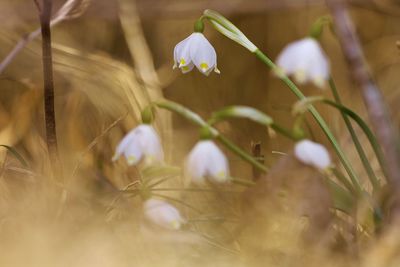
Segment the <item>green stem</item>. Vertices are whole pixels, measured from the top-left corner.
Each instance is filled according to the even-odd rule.
[[[354,188],[353,186],[348,180],[338,169],[334,168],[331,168],[332,172],[341,183],[351,192],[357,194],[357,192]]]
[[[348,159],[340,147],[338,142],[329,128],[327,124],[320,114],[313,105],[310,105],[308,109],[315,119],[331,143],[338,156],[350,178],[352,182],[357,189],[357,191],[362,191],[361,188],[358,177]],[[291,90],[299,99],[305,99],[306,97],[292,81],[285,75],[280,75],[280,78]],[[259,59],[274,71],[278,71],[278,67],[261,51],[258,48],[254,53]]]
[[[294,141],[297,141],[303,139],[304,137],[303,135],[299,135],[275,123],[272,123],[270,127],[277,132],[290,139]]]
[[[281,134],[286,137],[295,141],[302,139],[304,135],[299,135],[289,130],[288,130],[274,122],[272,118],[263,112],[255,108],[247,106],[233,105],[235,106],[228,106],[216,112],[212,113],[211,117],[208,121],[209,126],[213,126],[217,123],[231,118],[245,118],[255,122],[266,127],[274,129],[277,132]]]
[[[197,114],[183,106],[177,103],[170,101],[161,101],[163,102],[158,102],[152,103],[157,107],[169,110],[178,114],[182,116],[197,125],[201,127],[208,127],[213,137],[220,142],[230,150],[241,158],[249,163],[261,171],[265,173],[269,170],[267,167],[259,162],[253,157],[234,144],[228,139],[219,133],[218,130],[212,127],[206,122]]]
[[[265,173],[267,173],[269,169],[266,166],[259,162],[252,156],[245,152],[225,137],[220,134],[215,137],[215,138],[225,146],[244,160],[248,162],[257,168],[261,171]]]
[[[362,146],[348,117],[345,112],[341,110],[341,114],[350,134],[355,146],[364,167],[366,171],[370,181],[373,187],[374,191],[377,191],[379,189],[380,185],[379,181],[375,175],[375,174],[370,164],[368,159]],[[330,77],[329,82],[329,84],[336,102],[342,105],[342,104],[339,93],[338,92],[336,86],[332,77]]]
[[[157,107],[165,109],[178,114],[197,125],[203,127],[208,126],[208,124],[197,114],[185,107],[179,104],[172,101],[164,101],[160,102],[154,102],[153,104]]]

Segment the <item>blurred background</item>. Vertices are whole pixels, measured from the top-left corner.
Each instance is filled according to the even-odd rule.
[[[0,75],[0,144],[13,147],[29,164],[25,167],[6,148],[0,148],[1,180],[0,209],[3,241],[0,262],[3,266],[25,266],[30,259],[30,266],[129,266],[134,263],[153,265],[160,262],[142,253],[153,249],[155,236],[134,237],[135,229],[139,229],[139,204],[121,204],[123,210],[128,205],[130,214],[123,213],[123,219],[109,219],[114,223],[111,229],[101,223],[105,216],[97,205],[111,201],[109,195],[117,188],[122,188],[139,174],[137,168],[128,168],[124,162],[110,162],[116,145],[125,134],[139,123],[140,112],[149,102],[165,98],[175,101],[193,110],[207,119],[212,112],[228,105],[249,105],[264,111],[281,124],[290,128],[293,122],[291,108],[296,99],[289,89],[257,59],[245,49],[215,31],[210,24],[206,24],[205,35],[216,49],[220,74],[212,73],[207,78],[196,70],[184,75],[173,69],[173,50],[175,45],[192,33],[194,21],[201,16],[204,9],[213,9],[224,15],[242,30],[252,42],[274,60],[286,44],[308,35],[310,27],[317,18],[328,13],[323,0],[190,0],[91,0],[82,16],[61,22],[52,28],[55,78],[57,128],[65,179],[76,194],[84,197],[70,197],[70,204],[64,213],[61,225],[52,218],[59,210],[56,190],[52,191],[42,181],[47,181],[48,162],[44,137],[41,43],[40,37],[28,43]],[[391,109],[396,126],[400,119],[397,108],[400,101],[399,85],[400,51],[397,45],[400,40],[400,2],[396,0],[348,0],[351,15],[372,72]],[[21,38],[39,27],[37,10],[32,0],[0,0],[0,60],[6,57]],[[218,129],[251,154],[251,142],[260,142],[266,164],[271,166],[281,157],[273,151],[289,152],[294,144],[284,137],[272,135],[262,127],[247,121],[235,120],[220,124]],[[157,115],[156,126],[162,136],[168,162],[172,165],[181,166],[185,156],[198,139],[198,129],[182,118],[161,110]],[[358,89],[354,85],[338,42],[331,31],[325,30],[322,36],[321,43],[331,62],[332,73],[345,104],[365,117],[366,113]],[[170,236],[165,232],[166,245],[156,250],[166,259],[163,266],[184,266],[188,257],[199,265],[210,263],[204,256],[212,247],[213,265],[218,266],[231,263],[233,254],[209,245],[199,245],[193,236],[184,235],[172,238],[197,244],[193,250],[174,242],[175,250],[169,246]],[[317,106],[352,159],[356,157],[340,116],[327,107]],[[250,166],[227,151],[234,176],[247,177],[252,175]],[[331,96],[328,90],[322,91],[311,85],[300,87],[305,94]],[[329,144],[312,120],[308,120],[314,140]],[[54,0],[54,11],[58,10],[66,1]]]

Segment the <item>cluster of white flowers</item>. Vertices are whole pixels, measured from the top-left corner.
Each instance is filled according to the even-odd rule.
[[[309,81],[313,82],[318,88],[324,88],[329,77],[330,73],[330,65],[327,57],[317,40],[311,37],[307,37],[289,44],[284,48],[277,58],[277,65],[282,73],[286,75],[293,75],[295,79],[298,83],[303,84]],[[217,67],[217,56],[215,50],[202,33],[198,32],[194,32],[188,37],[176,45],[174,51],[174,68],[180,68],[183,73],[190,72],[196,66],[203,74],[208,75],[213,68],[215,72],[220,73]]]
[[[219,183],[228,181],[229,177],[229,168],[227,158],[214,142],[209,140],[200,140],[194,147],[190,153],[186,161],[185,172],[192,182],[199,184],[204,182],[206,178]],[[147,164],[161,163],[163,159],[163,152],[160,139],[155,130],[151,125],[145,124],[141,124],[128,133],[121,141],[118,145],[113,160],[117,160],[122,154],[126,158],[128,165],[138,164],[143,158]],[[147,219],[155,224],[167,229],[179,229],[184,222],[178,210],[170,204],[162,200],[151,198],[144,203],[144,212]]]
[[[213,182],[224,182],[228,181],[229,175],[229,165],[226,157],[224,154],[213,141],[207,140],[200,140],[191,151],[186,161],[185,173],[189,176],[194,183],[203,183],[208,176]],[[140,162],[143,157],[147,164],[160,163],[163,159],[163,152],[160,139],[155,130],[151,125],[141,124],[128,133],[121,141],[118,145],[113,160],[117,160],[122,155],[124,155],[127,161],[128,165],[134,165]]]
[[[323,87],[329,77],[329,62],[317,41],[312,38],[306,38],[287,45],[278,57],[277,64],[283,74],[292,75],[300,83],[311,81],[318,87]],[[229,181],[229,166],[227,158],[214,142],[210,140],[200,140],[193,148],[186,159],[185,174],[193,183],[202,184],[208,179],[213,182],[223,183]],[[163,152],[160,140],[154,128],[147,124],[141,124],[128,133],[117,146],[113,160],[117,160],[123,154],[129,166],[139,163],[142,159],[148,164],[159,163],[163,162]],[[217,64],[217,56],[213,47],[201,32],[195,32],[177,44],[174,50],[174,68],[180,68],[183,73],[190,72],[195,66],[202,73],[208,76],[213,69],[218,73]],[[166,202],[155,198],[150,198],[144,202],[144,213],[146,218],[153,223],[164,228],[172,230],[179,229],[185,222],[178,209]],[[308,140],[304,140],[297,143],[294,150],[295,157],[303,163],[322,170],[327,168],[332,164],[328,151],[321,145]]]

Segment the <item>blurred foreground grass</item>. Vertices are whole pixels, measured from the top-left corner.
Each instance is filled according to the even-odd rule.
[[[272,138],[264,129],[245,122],[223,124],[220,129],[248,151],[251,141],[261,141],[267,164],[274,167],[271,191],[259,191],[240,186],[213,189],[211,193],[169,192],[168,196],[177,198],[202,210],[200,214],[183,205],[179,206],[191,222],[183,231],[171,232],[152,227],[143,220],[140,198],[117,198],[121,189],[141,176],[139,169],[110,161],[115,147],[124,134],[138,123],[140,110],[151,101],[166,97],[181,103],[204,115],[225,105],[238,104],[252,105],[266,112],[282,123],[290,125],[292,119],[289,114],[294,97],[243,49],[211,31],[205,30],[216,46],[221,74],[206,78],[195,72],[182,76],[172,70],[172,50],[175,44],[190,33],[193,22],[206,6],[206,1],[195,1],[199,11],[167,13],[158,17],[146,14],[146,3],[142,1],[93,1],[85,15],[58,25],[53,29],[57,127],[66,184],[62,187],[50,179],[46,148],[43,140],[42,81],[40,51],[40,39],[31,42],[15,59],[0,77],[0,144],[11,146],[29,163],[26,167],[6,149],[0,147],[0,266],[297,266],[399,266],[400,233],[395,227],[380,235],[371,232],[347,216],[332,212],[329,195],[317,175],[308,169],[299,169],[291,160],[275,165],[281,156],[270,151],[290,152],[292,144],[280,137]],[[214,1],[232,13],[232,19],[261,47],[273,57],[286,43],[304,35],[313,20],[326,12],[317,0],[313,7],[295,6],[244,12],[239,8],[246,5],[246,1]],[[394,42],[400,39],[399,18],[395,15],[362,8],[353,8],[353,14],[369,61],[378,81],[395,113],[397,121],[399,56]],[[32,0],[0,1],[0,15],[5,23],[0,30],[0,57],[4,57],[24,33],[37,29],[38,23]],[[180,165],[184,156],[197,138],[197,131],[186,122],[167,113],[159,112],[156,126],[163,138],[168,160],[171,164]],[[325,34],[322,42],[330,57],[344,101],[363,115],[362,101],[357,92],[347,89],[353,87],[337,44],[331,35]],[[336,131],[358,169],[357,156],[348,143],[350,139],[344,132],[339,115],[321,109]],[[232,172],[239,176],[250,178],[252,169],[231,154]],[[282,186],[290,193],[286,203],[272,197]],[[184,7],[177,1],[152,1],[155,8],[169,4]],[[179,175],[167,183],[175,187],[183,184]],[[307,87],[303,90],[307,95],[320,94],[315,88]],[[321,133],[312,125],[316,138],[324,142]],[[308,210],[309,217],[299,216],[299,211]],[[54,1],[59,7],[63,1]]]

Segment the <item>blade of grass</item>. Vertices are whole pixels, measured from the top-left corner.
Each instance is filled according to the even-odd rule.
[[[350,134],[356,149],[358,153],[362,163],[366,171],[373,188],[374,191],[378,191],[380,187],[380,184],[378,179],[376,176],[374,171],[371,166],[363,148],[360,142],[350,121],[348,117],[344,111],[340,110],[343,119]],[[342,105],[342,104],[339,93],[338,92],[336,86],[332,77],[329,80],[329,84],[333,95],[337,103]]]
[[[28,163],[25,160],[17,151],[16,149],[10,146],[4,145],[0,145],[0,146],[5,148],[15,156],[20,163],[25,167],[29,167]]]

